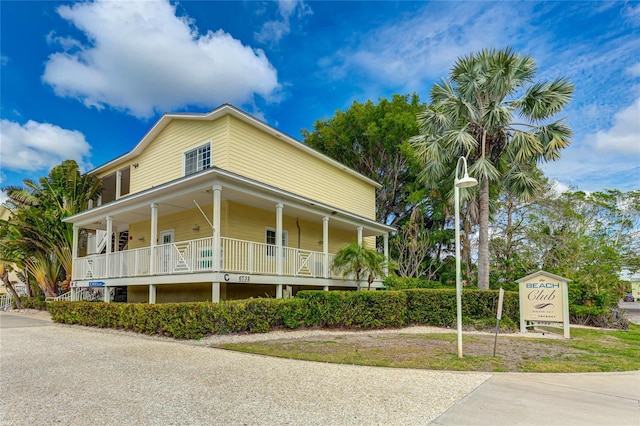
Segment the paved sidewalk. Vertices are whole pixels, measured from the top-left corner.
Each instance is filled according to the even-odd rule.
[[[437,425],[582,425],[622,425],[636,426],[640,425],[640,372],[619,373],[549,374],[532,373],[520,373],[496,374],[449,410],[430,424]]]
[[[118,331],[52,324],[46,313],[0,313],[0,424],[15,425],[53,424],[74,425],[186,425],[213,424],[236,425],[369,425],[374,424],[419,425],[640,425],[640,372],[575,374],[467,373],[363,367],[279,359],[208,348],[200,345]]]

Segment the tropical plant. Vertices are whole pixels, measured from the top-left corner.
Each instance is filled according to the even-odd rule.
[[[8,194],[7,206],[11,212],[10,219],[0,222],[0,233],[2,240],[0,247],[0,260],[11,262],[25,266],[28,273],[34,277],[45,294],[48,296],[57,294],[57,287],[68,288],[71,279],[72,261],[73,227],[62,220],[87,208],[88,201],[97,197],[101,189],[100,180],[94,176],[81,173],[76,161],[67,160],[52,168],[48,175],[36,181],[24,179],[24,186],[9,186],[2,189]],[[61,277],[57,276],[60,270]]]
[[[351,277],[355,277],[359,290],[362,278],[366,275],[369,289],[376,277],[385,277],[384,271],[386,264],[384,256],[375,250],[367,248],[354,241],[340,249],[336,254],[333,261],[332,266],[333,271],[342,275],[345,279]]]
[[[479,180],[478,222],[479,227],[478,270],[478,288],[489,289],[489,216],[490,184],[507,187],[522,200],[534,195],[538,183],[534,176],[537,162],[555,160],[560,157],[560,151],[568,145],[571,131],[561,120],[549,122],[571,99],[574,87],[567,79],[561,78],[533,83],[536,72],[535,62],[529,55],[521,56],[508,48],[503,50],[486,49],[458,59],[454,65],[450,77],[434,85],[431,91],[431,104],[418,116],[419,134],[410,140],[423,165],[421,176],[428,184],[437,185],[446,177],[448,182],[453,182],[456,162],[460,156],[466,156],[470,163],[469,174]]]

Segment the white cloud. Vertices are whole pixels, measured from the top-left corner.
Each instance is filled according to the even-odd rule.
[[[640,98],[637,98],[633,104],[616,113],[613,118],[613,124],[611,129],[598,131],[595,135],[589,137],[595,139],[595,147],[599,150],[604,151],[617,152],[625,154],[634,154],[640,157]]]
[[[629,74],[635,77],[640,77],[640,62],[639,62],[634,65],[630,67],[626,70],[628,74]]]
[[[125,2],[97,0],[93,2],[62,6],[57,9],[59,15],[84,33],[86,40],[49,34],[48,39],[60,45],[64,49],[49,56],[42,79],[52,86],[57,96],[78,98],[88,107],[102,108],[108,106],[125,111],[135,116],[148,118],[159,112],[174,110],[191,105],[211,107],[224,103],[242,104],[253,101],[255,94],[270,102],[276,100],[279,87],[277,73],[262,50],[249,47],[222,30],[201,34],[188,17],[176,15],[176,6],[166,1],[133,1]]]
[[[353,74],[364,76],[371,82],[381,82],[406,91],[423,90],[426,82],[445,76],[458,57],[489,47],[506,47],[505,41],[519,39],[518,35],[528,28],[523,9],[529,9],[528,3],[519,3],[520,9],[516,10],[507,4],[466,2],[436,2],[427,4],[408,19],[403,19],[378,28],[374,31],[358,37],[354,45],[340,50],[333,57],[321,59],[320,65],[326,68],[333,79],[341,79]]]
[[[291,19],[294,14],[300,19],[313,13],[310,7],[303,0],[281,0],[277,2],[278,4],[278,19],[265,22],[259,32],[254,33],[254,36],[257,41],[263,43],[276,43],[291,32]]]
[[[72,159],[78,163],[81,169],[85,170],[92,167],[88,160],[91,148],[82,133],[78,131],[65,129],[48,123],[40,123],[29,119],[24,125],[4,119],[0,123],[0,153],[2,169],[20,172],[25,171],[31,173],[42,170],[46,171],[65,160]]]
[[[296,18],[301,19],[308,15],[312,15],[313,11],[303,0],[280,0],[278,3],[278,19],[265,22],[260,30],[254,34],[255,39],[261,43],[277,43],[285,36],[291,32],[291,18],[295,16]]]

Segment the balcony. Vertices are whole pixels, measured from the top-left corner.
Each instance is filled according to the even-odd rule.
[[[214,268],[213,237],[199,239],[110,253],[95,255],[74,259],[73,268],[73,280],[91,280],[113,278],[122,278],[214,272],[265,275],[278,275],[277,260],[277,246],[261,243],[221,237],[220,258],[220,268]],[[330,266],[335,255],[329,254],[325,257],[325,253],[286,247],[282,247],[282,275],[291,277],[322,278],[327,264],[328,278],[342,278],[331,275]]]

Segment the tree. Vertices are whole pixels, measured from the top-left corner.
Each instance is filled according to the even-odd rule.
[[[466,156],[470,165],[469,174],[479,180],[478,199],[479,242],[478,249],[478,288],[489,289],[489,198],[490,184],[506,186],[521,199],[531,198],[537,187],[537,181],[531,176],[537,162],[555,160],[569,143],[570,129],[560,120],[548,122],[568,104],[575,87],[565,78],[533,83],[536,71],[535,61],[529,56],[521,56],[508,48],[503,50],[486,49],[457,60],[448,79],[435,84],[431,91],[431,104],[418,116],[419,132],[411,141],[416,153],[423,163],[422,177],[427,183],[436,184],[446,175],[452,186],[454,175],[454,167],[459,156]],[[522,118],[522,122],[515,121],[516,117]]]
[[[411,147],[408,142],[409,138],[417,133],[418,129],[415,117],[424,107],[417,94],[409,95],[396,95],[392,96],[391,100],[381,99],[375,105],[371,100],[361,104],[355,101],[346,111],[337,111],[331,119],[321,119],[314,122],[313,131],[302,130],[304,143],[381,184],[376,194],[376,218],[386,224],[394,226],[401,222],[424,197],[424,193],[416,196],[416,192],[425,191],[417,179],[419,168]]]
[[[367,276],[368,290],[377,276],[384,277],[385,260],[382,254],[372,249],[366,248],[354,241],[340,249],[336,254],[333,261],[332,266],[333,271],[340,274],[345,278],[354,275],[359,289],[360,289],[360,283],[363,276]]]
[[[7,204],[11,212],[10,219],[0,222],[0,235],[2,239],[0,246],[0,260],[24,265],[26,269],[36,280],[44,293],[48,296],[57,295],[57,287],[68,288],[72,274],[72,242],[73,231],[72,224],[63,222],[63,219],[86,209],[89,200],[98,196],[101,189],[100,180],[95,176],[81,174],[77,163],[72,160],[67,160],[52,168],[48,175],[36,181],[24,179],[24,187],[9,186],[2,189],[8,194]],[[58,271],[63,275],[59,278]]]

